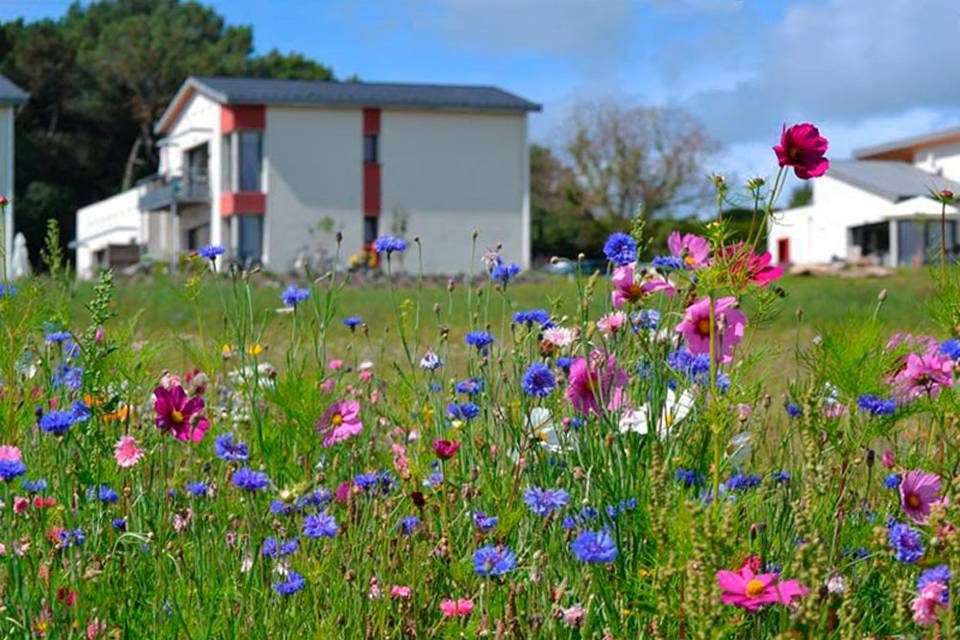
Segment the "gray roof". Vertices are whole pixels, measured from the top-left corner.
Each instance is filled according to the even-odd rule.
[[[874,156],[880,154],[916,146],[921,146],[937,142],[945,138],[955,138],[960,137],[960,127],[951,127],[931,132],[903,138],[880,144],[854,149],[853,154],[855,158],[862,158]]]
[[[906,162],[874,160],[845,160],[843,161],[832,161],[827,175],[870,192],[892,202],[898,202],[918,196],[929,196],[930,192],[945,189],[960,193],[960,183],[922,170]]]
[[[0,104],[21,104],[27,101],[29,95],[5,77],[0,74]]]

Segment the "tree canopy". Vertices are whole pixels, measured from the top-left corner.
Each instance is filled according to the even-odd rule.
[[[298,53],[283,53],[274,49],[263,55],[253,53],[253,27],[230,25],[213,9],[198,3],[175,0],[101,0],[71,6],[62,18],[28,22],[21,19],[0,24],[0,72],[30,93],[30,99],[16,117],[16,182],[17,230],[25,233],[32,255],[38,255],[47,218],[58,219],[65,239],[74,238],[76,209],[130,187],[137,180],[156,172],[158,156],[153,126],[183,81],[190,75],[215,75],[334,80],[333,70]]]

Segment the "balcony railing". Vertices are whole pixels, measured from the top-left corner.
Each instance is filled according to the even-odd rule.
[[[147,191],[141,197],[139,201],[140,209],[146,211],[155,211],[171,209],[175,201],[178,205],[205,204],[210,203],[210,190],[208,178],[204,176],[188,176],[169,179],[157,178],[146,181]]]

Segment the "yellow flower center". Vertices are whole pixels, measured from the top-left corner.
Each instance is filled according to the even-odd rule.
[[[170,415],[171,420],[176,424],[180,424],[184,422],[184,417],[181,412],[177,410],[173,410]]]
[[[332,417],[331,421],[334,426],[340,426],[343,422],[343,418],[341,414],[337,413]]]
[[[684,259],[684,262],[688,265],[693,266],[696,262],[695,258],[691,255],[687,255]]]
[[[754,579],[747,582],[746,587],[746,595],[749,597],[754,598],[762,594],[765,588],[764,582]]]
[[[915,494],[911,494],[906,497],[907,505],[915,509],[921,507],[921,501],[919,497]]]
[[[710,326],[709,319],[702,319],[697,322],[697,330],[700,334],[705,336],[709,336],[710,332]]]

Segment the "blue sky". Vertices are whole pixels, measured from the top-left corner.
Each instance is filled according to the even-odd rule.
[[[702,120],[724,149],[713,163],[717,171],[744,176],[771,173],[772,151],[782,122],[815,121],[831,141],[831,156],[848,157],[851,148],[960,123],[960,60],[954,44],[960,21],[960,2],[953,0],[528,0],[224,0],[211,2],[231,23],[253,24],[257,50],[299,51],[332,66],[339,77],[357,73],[363,80],[494,84],[543,104],[544,112],[531,117],[531,137],[538,142],[562,146],[564,117],[578,101],[613,99],[628,105],[680,105]],[[57,17],[70,5],[62,0],[0,0],[0,19]]]

